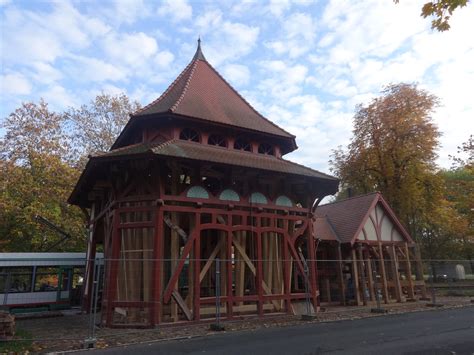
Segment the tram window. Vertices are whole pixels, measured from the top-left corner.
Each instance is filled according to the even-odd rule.
[[[58,267],[37,267],[36,272],[35,286],[34,291],[39,292],[56,291],[58,288]]]
[[[5,267],[0,269],[0,293],[6,292],[11,293],[16,293],[31,292],[32,276],[32,267]]]

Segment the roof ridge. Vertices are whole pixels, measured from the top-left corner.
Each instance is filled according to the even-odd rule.
[[[335,236],[339,243],[341,243],[341,240],[337,232],[336,231],[335,227],[329,217],[329,216],[326,215],[324,216],[327,222]]]
[[[297,137],[296,136],[292,134],[265,117],[259,112],[241,95],[220,73],[211,65],[206,60],[205,63],[218,75],[220,79],[224,81],[237,96],[245,103],[260,117],[275,127],[281,130],[289,135],[295,139]]]
[[[196,60],[192,60],[181,72],[178,76],[159,97],[147,105],[139,109],[131,114],[131,116],[135,116],[161,101],[176,85],[185,74],[191,66],[195,61]]]
[[[189,87],[190,82],[195,72],[197,65],[197,64],[200,59],[193,59],[191,63],[189,64],[193,64],[191,68],[190,69],[191,71],[186,81],[185,85],[181,94],[177,100],[174,105],[171,106],[170,111],[173,112],[175,111],[183,99]]]
[[[364,197],[375,194],[381,195],[379,191],[375,191],[373,192],[372,192],[360,195],[350,197],[340,200],[338,200],[324,204],[325,205],[320,205],[317,207],[322,207],[334,204],[339,203],[358,198]]]

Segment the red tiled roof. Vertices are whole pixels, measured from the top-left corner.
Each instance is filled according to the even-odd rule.
[[[97,158],[102,158],[135,154],[140,153],[152,153],[156,155],[212,162],[216,163],[240,166],[251,168],[274,171],[290,174],[321,178],[337,182],[339,180],[334,177],[290,161],[272,156],[247,152],[182,140],[175,139],[162,143],[146,143],[120,148],[120,153],[115,150],[94,156]]]
[[[327,218],[331,224],[337,237],[341,243],[348,243],[352,241],[359,228],[360,225],[365,222],[364,219],[370,209],[378,198],[378,193],[370,193],[370,194],[354,197],[320,206],[317,207],[315,212],[316,220],[314,227],[318,227],[322,233],[325,230],[321,230],[321,221],[318,222],[318,218]],[[331,239],[331,234],[325,235],[323,239]]]
[[[257,131],[293,139],[293,135],[287,132],[261,115],[241,96],[223,78],[205,59],[198,46],[198,51],[191,62],[178,77],[159,98],[132,115],[132,119],[135,117],[161,113],[174,113],[180,115]]]

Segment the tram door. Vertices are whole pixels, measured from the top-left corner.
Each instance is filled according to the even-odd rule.
[[[71,295],[71,285],[72,277],[71,279],[72,273],[72,267],[68,266],[61,266],[59,269],[57,302],[58,301],[59,302],[70,301]]]

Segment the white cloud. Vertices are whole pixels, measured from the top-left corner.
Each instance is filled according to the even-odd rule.
[[[166,16],[171,18],[174,22],[178,22],[191,19],[193,10],[191,5],[185,0],[165,0],[163,5],[158,9],[158,14],[161,16]]]
[[[162,68],[168,68],[173,61],[174,60],[174,56],[171,52],[167,51],[162,51],[157,54],[155,58],[155,64]]]
[[[22,74],[18,73],[10,73],[2,76],[0,80],[1,85],[1,89],[2,95],[27,95],[31,93],[32,87],[31,83]]]
[[[115,62],[123,63],[130,66],[139,66],[146,60],[155,54],[158,50],[158,46],[154,38],[151,37],[142,32],[129,34],[127,33],[120,34],[114,33],[109,34],[104,40],[104,49],[110,58]]]
[[[223,69],[223,75],[232,85],[237,86],[244,86],[248,84],[250,80],[250,71],[248,67],[244,65],[236,64],[227,64]]]
[[[65,69],[70,77],[77,81],[86,83],[91,82],[101,82],[109,80],[112,81],[117,81],[126,79],[128,74],[124,69],[96,58],[79,56],[73,56],[68,64],[67,64]]]

